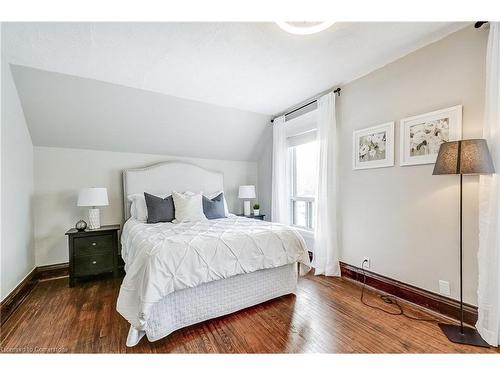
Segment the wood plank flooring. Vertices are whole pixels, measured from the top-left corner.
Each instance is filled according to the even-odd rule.
[[[55,353],[215,353],[489,353],[499,353],[498,349],[486,349],[452,344],[442,334],[436,323],[413,321],[401,316],[391,316],[365,306],[359,300],[360,286],[349,280],[308,275],[300,280],[297,295],[288,295],[233,314],[179,330],[161,340],[151,343],[144,337],[136,347],[126,348],[125,343],[129,325],[115,310],[116,301],[121,279],[104,279],[78,284],[75,288],[69,289],[67,278],[45,281],[38,284],[23,304],[2,326],[0,336],[0,352]],[[403,304],[407,313],[425,317],[432,316],[410,305]],[[368,291],[366,295],[369,302],[388,308],[392,307],[381,302],[374,293]]]

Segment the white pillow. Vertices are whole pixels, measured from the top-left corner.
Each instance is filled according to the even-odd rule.
[[[203,212],[202,198],[202,194],[184,194],[173,191],[172,194],[175,210],[175,218],[176,222],[196,221],[203,220],[207,220],[207,219]]]
[[[145,200],[144,194],[133,194],[126,197],[131,203],[130,214],[133,219],[144,222],[147,221],[147,208]]]
[[[131,217],[138,221],[145,222],[147,221],[148,214],[147,209],[144,193],[133,194],[128,196],[127,198],[131,203],[130,213]],[[153,194],[161,198],[165,198],[169,195],[165,194],[159,195]]]
[[[221,193],[223,193],[223,197],[224,211],[226,217],[229,217],[230,215],[229,210],[228,212],[228,207],[225,194],[222,190],[219,191],[207,193],[203,194],[209,199],[212,199],[216,197]]]

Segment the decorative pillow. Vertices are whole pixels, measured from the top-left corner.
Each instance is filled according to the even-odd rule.
[[[220,193],[219,195],[211,199],[207,198],[208,197],[203,196],[202,200],[203,206],[203,211],[207,219],[215,219],[227,217],[225,215],[224,206],[223,193]]]
[[[174,206],[173,199],[171,195],[165,198],[158,197],[144,192],[144,195],[147,208],[147,223],[172,222],[175,218],[175,211]]]
[[[175,210],[175,218],[176,222],[195,221],[202,220],[206,220],[206,217],[203,212],[202,195],[200,194],[189,195],[180,193],[174,191],[172,194]]]
[[[224,215],[225,217],[229,217],[230,215],[228,208],[228,207],[224,192],[222,191],[217,191],[215,192],[207,193],[203,194],[209,199],[213,199],[218,196],[218,195],[223,194],[224,211]]]

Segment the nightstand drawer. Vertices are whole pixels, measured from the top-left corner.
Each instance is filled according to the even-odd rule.
[[[110,234],[106,235],[90,236],[82,237],[78,237],[74,239],[75,256],[80,256],[89,255],[102,252],[111,252],[114,246],[113,235]]]
[[[113,256],[113,252],[108,252],[106,253],[97,253],[92,255],[86,256],[76,256],[74,259],[74,276],[83,276],[92,275],[107,271],[114,271]]]

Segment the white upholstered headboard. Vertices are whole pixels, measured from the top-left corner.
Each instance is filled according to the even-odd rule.
[[[126,197],[132,194],[148,192],[154,195],[169,194],[173,191],[183,192],[186,191],[200,192],[198,191],[209,192],[223,190],[223,174],[220,172],[211,171],[190,163],[175,161],[167,161],[143,168],[133,169],[128,169],[123,171],[124,217],[126,221],[130,216],[130,203]]]

